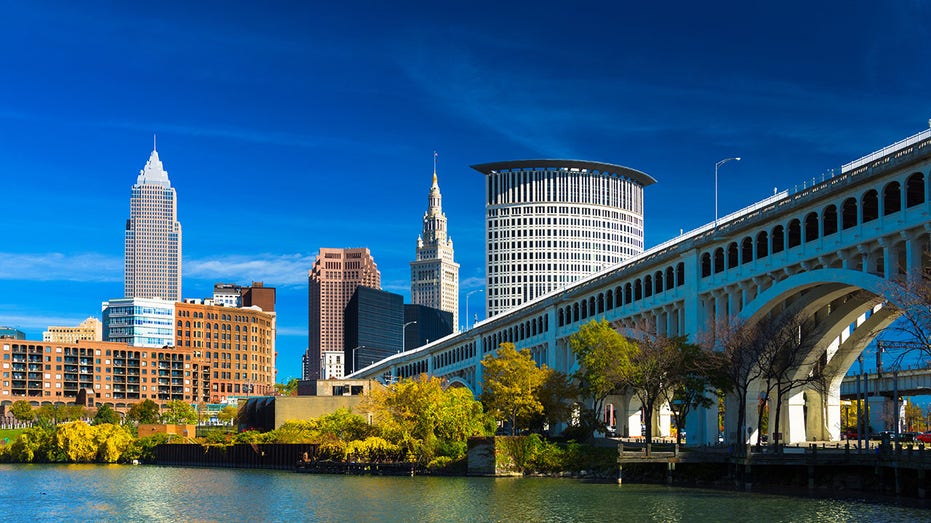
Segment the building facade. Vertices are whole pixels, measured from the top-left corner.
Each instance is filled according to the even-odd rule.
[[[345,310],[345,342],[344,358],[346,368],[345,375],[401,351],[404,340],[403,328],[404,318],[404,309],[403,296],[381,290],[361,286],[356,289]]]
[[[321,248],[309,275],[309,329],[308,348],[304,361],[305,372],[304,379],[330,379],[343,377],[345,373],[344,345],[344,311],[357,287],[362,286],[380,289],[380,273],[368,248]]]
[[[131,192],[130,217],[126,222],[124,244],[124,298],[161,298],[173,302],[181,299],[182,265],[182,231],[177,216],[177,196],[155,148],[139,174]]]
[[[411,303],[451,312],[453,316],[453,324],[458,330],[459,290],[459,264],[454,261],[454,251],[452,239],[448,236],[447,219],[442,210],[442,196],[438,185],[435,165],[432,182],[428,197],[428,206],[423,218],[422,231],[417,240],[416,259],[410,263],[411,271]]]
[[[47,331],[43,332],[43,342],[68,343],[75,343],[80,340],[99,341],[103,341],[102,322],[95,317],[90,317],[85,320],[75,327],[55,326],[49,326]]]
[[[202,377],[198,381],[200,388],[197,392],[204,401],[211,403],[226,403],[230,396],[251,395],[267,395],[274,392],[276,352],[276,313],[263,311],[257,307],[233,308],[188,300],[175,305],[175,345],[179,350],[190,351],[199,365]]]
[[[5,338],[23,340],[25,339],[25,333],[17,329],[10,327],[0,326],[0,338]]]
[[[656,182],[651,176],[630,168],[606,163],[572,160],[520,160],[476,165],[471,167],[486,176],[486,316],[491,317],[606,268],[611,267],[643,251],[644,241],[643,188]]]
[[[173,327],[175,311],[175,303],[168,300],[153,298],[119,298],[102,303],[103,341],[123,343],[135,347],[159,347],[174,346],[175,340]]]
[[[404,304],[404,324],[408,325],[404,330],[404,351],[410,350],[421,346],[449,335],[456,331],[453,321],[453,316],[451,312],[445,311],[422,305],[410,304]]]
[[[80,340],[75,343],[62,343],[4,339],[0,343],[0,404],[9,405],[18,400],[26,400],[38,405],[47,402],[75,403],[81,392],[93,392],[95,405],[108,404],[115,409],[126,409],[144,400],[151,400],[161,405],[176,399],[190,403],[223,402],[229,396],[221,391],[224,382],[228,388],[254,391],[235,395],[242,396],[269,394],[274,388],[274,372],[268,381],[260,383],[242,374],[239,381],[216,378],[227,359],[208,356],[206,351],[183,347],[147,348],[130,346],[122,343]]]
[[[242,286],[237,284],[225,283],[218,283],[214,284],[213,301],[215,305],[221,305],[231,307],[249,307],[256,306],[267,312],[274,312],[276,300],[276,289],[273,287],[265,287],[263,282],[252,282],[252,286]]]

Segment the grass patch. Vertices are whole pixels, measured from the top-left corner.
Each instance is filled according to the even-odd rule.
[[[0,443],[4,443],[6,444],[10,443],[21,433],[26,429],[0,429]]]

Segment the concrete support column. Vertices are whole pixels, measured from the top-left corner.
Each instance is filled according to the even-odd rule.
[[[635,397],[629,395],[624,403],[627,406],[625,418],[628,432],[627,433],[628,437],[638,437],[643,436],[643,422],[641,414],[641,406],[640,401]],[[619,417],[623,412],[619,413]]]
[[[826,431],[818,439],[834,441],[840,441],[842,426],[842,408],[840,394],[841,377],[836,383],[831,382],[825,395],[821,396],[821,402],[823,406],[825,419],[823,424]]]
[[[718,404],[717,397],[712,393],[706,393],[706,397],[712,399],[712,407],[706,409],[704,408],[692,409],[688,414],[685,421],[686,425],[685,428],[687,432],[686,443],[689,446],[695,446],[713,444],[717,442],[718,428]]]
[[[870,433],[876,433],[885,430],[891,430],[892,426],[892,400],[883,396],[874,396],[868,396]]]
[[[890,242],[885,238],[880,238],[878,242],[881,247],[883,266],[883,275],[886,280],[891,280],[894,275],[896,260],[895,252],[890,247]]]
[[[910,234],[903,232],[902,237],[905,243],[906,261],[906,274],[910,275],[916,273],[916,271],[920,269],[922,260],[923,250],[919,240],[919,236]]]
[[[803,391],[794,391],[786,400],[782,408],[780,428],[783,434],[783,441],[786,443],[803,443],[807,440],[806,427],[805,398]]]
[[[653,431],[654,436],[666,438],[671,437],[671,409],[668,403],[664,402],[654,410]]]
[[[737,397],[734,393],[729,393],[725,398],[725,412],[724,416],[725,436],[728,443],[732,443],[740,445],[750,442],[755,443],[758,423],[758,406],[760,390],[758,385],[752,383],[748,389],[745,412],[745,425],[742,431],[737,425],[738,421],[738,413],[739,401]]]

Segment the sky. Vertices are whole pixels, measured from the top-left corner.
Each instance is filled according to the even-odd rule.
[[[571,158],[627,165],[658,180],[645,189],[645,243],[648,248],[714,220],[714,164],[725,157],[743,157],[720,168],[717,192],[721,217],[779,191],[809,184],[850,161],[927,128],[931,112],[931,2],[663,2],[352,2],[0,2],[0,202],[0,324],[17,328],[36,340],[49,325],[76,325],[89,316],[100,317],[101,301],[122,296],[123,233],[132,187],[158,136],[158,151],[178,196],[178,214],[183,230],[183,296],[209,298],[214,282],[262,282],[278,290],[278,382],[300,376],[300,359],[307,345],[307,274],[320,247],[369,247],[381,272],[382,288],[409,297],[409,262],[414,259],[437,151],[437,173],[460,274],[460,318],[484,317],[484,294],[473,294],[466,312],[465,293],[484,288],[484,179],[469,165],[527,158]]]

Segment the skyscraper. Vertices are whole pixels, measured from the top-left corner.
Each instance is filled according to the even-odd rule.
[[[486,314],[491,317],[643,252],[644,242],[643,188],[656,182],[651,176],[631,168],[599,162],[549,159],[499,162],[471,166],[486,177]]]
[[[309,341],[304,363],[304,380],[342,378],[347,367],[344,359],[344,315],[345,309],[357,287],[362,286],[380,289],[380,274],[368,248],[321,248],[309,275]]]
[[[181,300],[181,261],[182,237],[181,226],[177,218],[177,196],[154,146],[153,151],[132,188],[130,207],[130,218],[126,221],[124,250],[124,294],[126,298],[161,298],[174,302]]]
[[[422,232],[417,241],[415,261],[410,262],[411,272],[411,304],[422,305],[453,313],[453,328],[458,330],[459,288],[459,264],[454,261],[453,243],[447,232],[447,219],[442,210],[442,196],[437,182],[436,163],[434,154],[434,168],[432,184],[428,196],[428,207],[423,217]]]

